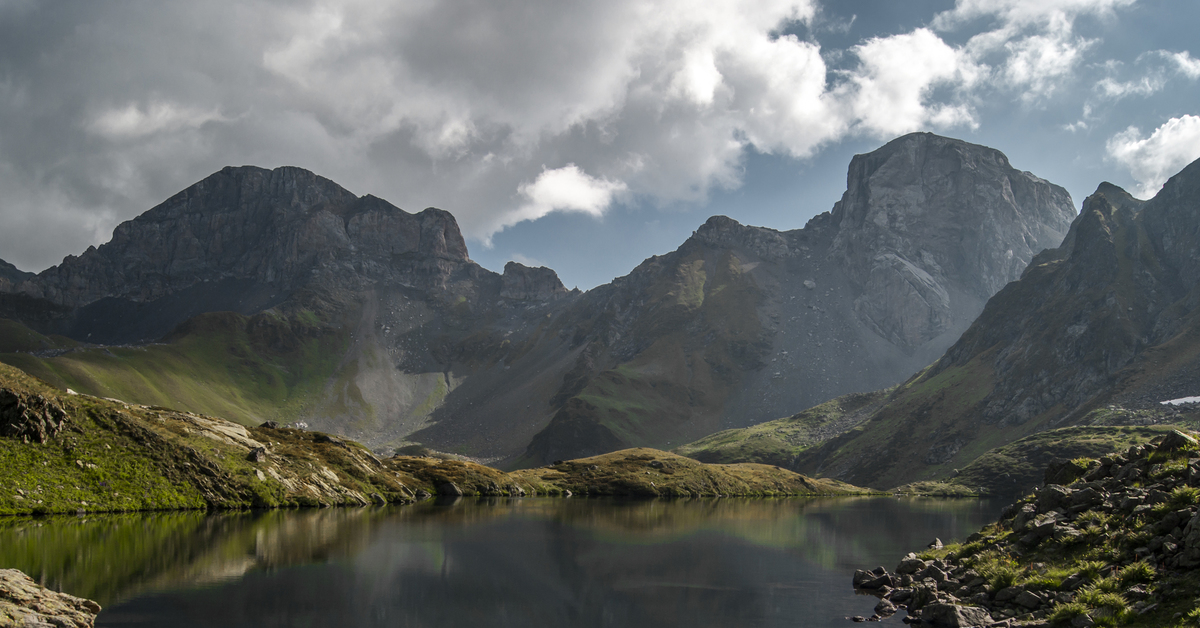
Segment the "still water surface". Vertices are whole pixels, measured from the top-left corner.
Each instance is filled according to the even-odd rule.
[[[401,507],[214,514],[178,513],[0,520],[0,567],[18,567],[49,587],[95,599],[105,606],[96,626],[253,627],[398,626],[425,627],[547,626],[564,627],[850,626],[846,616],[871,614],[876,598],[853,595],[850,583],[853,569],[896,565],[903,553],[925,547],[933,538],[961,539],[996,517],[1002,504],[997,501],[877,498],[633,501],[587,499],[458,500]]]

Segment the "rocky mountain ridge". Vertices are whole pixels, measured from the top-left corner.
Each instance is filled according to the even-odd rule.
[[[124,398],[179,396],[189,409],[224,413],[249,424],[268,419],[261,410],[286,407],[292,419],[380,447],[412,443],[529,466],[632,446],[673,446],[715,431],[783,416],[841,394],[890,386],[938,357],[973,320],[994,288],[1015,277],[1039,249],[1057,244],[1074,212],[1065,190],[1012,168],[999,151],[929,134],[911,134],[853,160],[844,199],[800,230],[781,232],[714,216],[675,252],[649,258],[628,275],[582,294],[566,290],[553,272],[509,263],[501,276],[471,262],[452,215],[433,208],[411,215],[376,198],[355,196],[328,180],[299,169],[226,168],[117,229],[112,241],[0,292],[0,314],[50,338],[57,333],[92,344],[136,343],[168,337],[168,345],[121,353],[89,349],[34,359],[24,354],[5,359],[57,384]],[[241,388],[239,371],[280,382],[268,391]],[[177,353],[188,344],[206,348],[201,369]],[[216,400],[206,392],[213,373],[232,394]],[[231,311],[250,318],[240,323],[205,313]],[[320,368],[295,368],[319,354]],[[195,382],[191,393],[173,382]],[[225,402],[243,398],[242,410]]]
[[[911,134],[853,160],[848,172],[848,191],[832,211],[816,216],[802,229],[785,232],[742,225],[725,217],[712,217],[675,252],[649,259],[627,276],[586,293],[563,319],[591,333],[577,369],[596,374],[587,382],[563,388],[574,395],[530,445],[524,459],[534,463],[598,452],[619,443],[672,447],[722,429],[747,426],[781,416],[843,394],[886,388],[933,361],[974,320],[990,292],[1016,278],[1035,253],[1060,241],[1074,213],[1067,192],[1028,173],[1016,171],[999,151],[929,134]],[[629,401],[615,408],[607,401],[615,398]],[[654,431],[664,424],[679,426],[673,431]]]
[[[1200,373],[1195,366],[1200,350],[1196,251],[1200,251],[1200,162],[1195,162],[1170,179],[1155,198],[1142,202],[1107,182],[1086,200],[1061,247],[1038,254],[1020,278],[997,293],[962,337],[930,368],[903,385],[863,426],[801,456],[794,467],[868,485],[944,477],[993,447],[1052,427],[1109,423],[1121,420],[1114,408],[1162,408],[1160,402],[1196,394],[1200,387]]]

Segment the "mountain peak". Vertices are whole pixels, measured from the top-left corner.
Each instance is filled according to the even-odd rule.
[[[853,281],[865,289],[855,308],[860,318],[897,343],[913,347],[949,329],[949,321],[956,317],[948,290],[962,291],[984,300],[1018,277],[1037,252],[1060,244],[1076,212],[1067,190],[1012,167],[1001,151],[927,133],[913,133],[897,139],[868,154],[854,156],[848,170],[847,190],[830,214],[838,230],[833,246],[834,255],[843,259]]]
[[[117,225],[111,241],[44,271],[23,286],[26,293],[61,305],[84,306],[107,297],[144,304],[202,284],[232,280],[270,287],[270,293],[285,293],[318,281],[337,289],[383,278],[423,288],[443,287],[458,265],[470,263],[463,237],[452,214],[432,207],[414,216],[373,195],[360,198],[334,182],[302,168],[288,166],[269,170],[252,166],[227,167],[199,181],[136,218]]]
[[[722,215],[716,215],[709,218],[692,236],[691,241],[722,249],[733,249],[738,248],[750,251],[765,259],[781,260],[790,254],[787,238],[780,232],[773,229],[744,225],[733,219]]]
[[[555,271],[546,267],[529,267],[514,261],[509,261],[505,265],[501,279],[502,285],[500,296],[504,298],[516,300],[544,301],[564,295],[568,292]]]

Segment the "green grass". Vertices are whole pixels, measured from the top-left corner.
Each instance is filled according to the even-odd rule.
[[[1119,426],[1089,426],[1064,428],[1036,433],[980,455],[952,476],[943,478],[941,482],[977,490],[982,489],[985,494],[1011,496],[1041,484],[1046,468],[1051,462],[1066,460],[1075,466],[1077,472],[1083,472],[1089,467],[1093,458],[1126,449],[1130,446],[1144,443],[1173,429],[1170,425],[1142,427]]]
[[[646,448],[634,448],[594,457],[568,461],[549,467],[518,470],[508,474],[516,483],[532,485],[539,493],[560,493],[568,491],[577,495],[677,496],[768,496],[838,494],[846,495],[867,493],[861,489],[835,481],[809,478],[773,466],[754,464],[719,465],[703,463],[667,452]]]
[[[189,321],[165,343],[144,346],[83,349],[51,358],[40,358],[24,353],[0,354],[0,362],[8,363],[56,385],[101,397],[112,397],[135,403],[183,409],[228,418],[251,426],[266,420],[289,421],[306,405],[322,393],[326,380],[335,373],[348,344],[348,333],[306,325],[315,315],[309,311],[292,320],[266,313],[250,317],[229,313],[204,314]]]
[[[673,450],[674,452],[703,462],[724,463],[747,462],[790,466],[797,454],[824,440],[818,437],[820,428],[844,417],[850,413],[860,411],[884,400],[893,389],[886,389],[870,393],[855,393],[836,398],[787,418],[762,423],[751,427],[721,431]]]
[[[0,318],[0,353],[31,352],[60,349],[67,349],[75,347],[78,343],[62,336],[45,336],[30,329],[21,323],[8,319]]]

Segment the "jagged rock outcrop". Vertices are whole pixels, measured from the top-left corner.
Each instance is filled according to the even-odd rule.
[[[505,266],[501,279],[502,284],[500,296],[507,299],[522,300],[544,301],[563,296],[568,292],[554,270],[544,267],[531,268],[510,260]]]
[[[20,270],[13,265],[3,260],[0,260],[0,292],[6,292],[10,291],[18,284],[33,276],[33,273],[24,272]]]
[[[26,442],[43,443],[57,434],[65,425],[67,417],[63,409],[55,402],[41,395],[33,394],[25,394],[7,389],[0,389],[0,436],[19,438]]]
[[[870,486],[937,477],[970,461],[957,452],[972,453],[971,444],[985,439],[993,446],[1053,427],[1104,420],[1104,405],[1111,402],[1132,408],[1157,406],[1158,402],[1197,394],[1200,389],[1200,374],[1195,365],[1200,352],[1200,287],[1196,256],[1200,248],[1200,160],[1170,179],[1155,198],[1143,202],[1107,182],[1086,200],[1062,245],[1035,257],[1019,281],[1009,284],[988,302],[981,315],[935,365],[896,393],[861,434],[846,435],[800,460],[798,468],[811,474],[821,470],[851,482]],[[952,454],[930,461],[929,454],[958,442]]]
[[[38,584],[23,572],[15,569],[0,569],[0,625],[35,628],[65,626],[77,628],[90,628],[101,609],[100,605],[93,601],[54,591]]]

